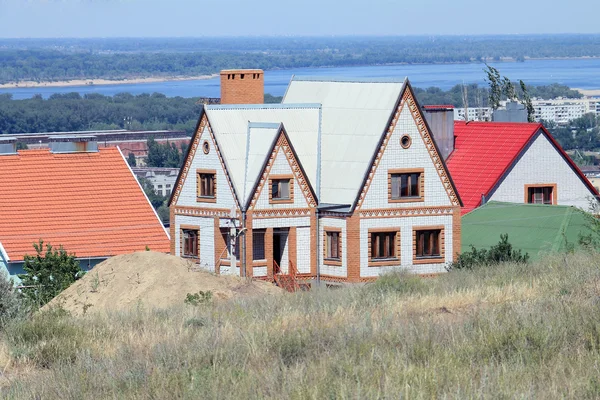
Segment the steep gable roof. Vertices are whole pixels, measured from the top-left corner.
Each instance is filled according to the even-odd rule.
[[[308,102],[321,104],[323,112],[321,126],[321,186],[317,189],[320,202],[336,204],[354,204],[361,189],[365,174],[371,164],[372,158],[396,108],[407,80],[370,80],[293,77],[283,100],[283,104]]]
[[[0,240],[11,262],[23,260],[24,255],[35,253],[32,244],[41,239],[57,247],[61,245],[70,253],[74,253],[79,258],[111,256],[145,250],[147,245],[152,251],[169,252],[169,237],[118,148],[110,147],[87,153],[53,154],[48,150],[24,150],[15,155],[1,155],[0,160]]]
[[[241,197],[240,203],[244,204],[248,194],[246,180],[253,178],[246,175],[250,171],[254,171],[255,165],[249,165],[249,156],[256,162],[257,152],[263,149],[267,151],[274,138],[274,124],[284,124],[291,143],[301,159],[312,187],[317,188],[319,181],[318,167],[321,108],[319,104],[267,104],[263,105],[226,105],[206,106],[205,109],[212,131],[219,146],[237,194]]]
[[[599,195],[576,165],[549,133],[542,124],[534,123],[467,122],[461,121],[455,121],[454,126],[455,138],[455,148],[447,160],[448,167],[464,204],[463,213],[471,211],[481,204],[481,195],[488,196],[499,184],[510,171],[531,142],[540,134],[544,135],[589,189],[594,196]]]

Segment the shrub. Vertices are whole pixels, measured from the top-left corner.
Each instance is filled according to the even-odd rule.
[[[24,269],[26,274],[18,275],[24,286],[31,286],[24,291],[25,297],[29,300],[34,307],[40,307],[47,303],[78,279],[83,273],[78,262],[73,254],[69,254],[61,247],[57,250],[53,248],[50,244],[46,244],[46,249],[44,254],[44,243],[41,239],[38,244],[33,244],[37,254],[33,256],[26,255],[24,259]]]
[[[499,243],[489,249],[476,249],[473,245],[469,252],[459,254],[457,261],[453,262],[449,265],[448,270],[455,269],[472,269],[478,266],[489,265],[495,265],[504,262],[526,263],[529,261],[529,257],[528,253],[522,254],[521,250],[514,250],[511,243],[508,242],[508,234],[501,234]]]
[[[0,271],[0,330],[10,322],[19,316],[24,314],[26,311],[23,300],[20,295],[14,287],[13,281],[8,279],[4,271]]]
[[[189,293],[186,295],[186,299],[184,301],[185,304],[188,304],[193,306],[197,306],[201,304],[211,303],[212,299],[212,295],[213,295],[211,291],[200,291],[197,293],[193,294]]]

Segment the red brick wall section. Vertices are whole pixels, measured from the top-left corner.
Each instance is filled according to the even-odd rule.
[[[215,272],[220,275],[220,263],[221,255],[225,251],[226,243],[223,238],[220,231],[220,218],[214,217],[214,238],[215,244],[214,242],[215,256],[214,254],[215,260]]]
[[[290,227],[289,229],[288,240],[288,257],[289,259],[293,264],[297,271],[298,266],[297,263],[297,244],[296,227]]]
[[[265,254],[267,261],[267,274],[269,278],[273,278],[273,228],[267,228],[265,235]]]
[[[176,255],[176,231],[175,210],[175,204],[170,207],[170,254],[172,255]]]
[[[317,245],[318,235],[316,229],[317,224],[316,211],[315,209],[311,209],[310,220],[310,250],[311,258],[310,256],[311,272],[311,276],[316,277],[317,273],[317,266],[318,258]]]
[[[452,225],[453,250],[453,255],[452,260],[457,262],[457,256],[461,251],[461,210],[460,206],[455,206],[453,213]]]
[[[347,231],[346,236],[347,261],[348,281],[351,282],[360,282],[360,218],[358,214],[355,214],[347,219],[346,227]]]
[[[264,72],[261,70],[225,70],[220,73],[221,81],[221,104],[264,104]]]

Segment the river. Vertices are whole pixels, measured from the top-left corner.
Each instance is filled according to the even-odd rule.
[[[436,64],[432,65],[394,65],[327,68],[308,68],[266,71],[265,76],[265,92],[277,96],[283,95],[292,76],[310,76],[356,78],[383,78],[387,77],[402,78],[407,76],[414,87],[424,88],[435,86],[446,90],[461,82],[485,84],[484,79],[483,64]],[[600,59],[562,59],[560,60],[530,60],[520,63],[492,63],[491,65],[499,69],[500,73],[514,80],[522,79],[529,85],[546,85],[554,83],[563,84],[573,88],[592,89],[600,89]],[[55,93],[78,92],[82,94],[97,93],[108,95],[124,92],[135,94],[159,92],[171,97],[177,96],[188,97],[220,97],[219,79],[195,80],[113,85],[0,89],[0,93],[12,93],[14,99],[29,98],[38,93],[46,98]]]

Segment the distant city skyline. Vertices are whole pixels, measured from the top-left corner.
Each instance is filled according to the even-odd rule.
[[[417,1],[373,0],[369,1],[347,0],[343,2],[328,0],[306,0],[293,4],[279,0],[230,0],[226,2],[198,0],[0,0],[0,38],[109,37],[152,37],[257,36],[400,35],[466,35],[491,34],[599,33],[596,22],[600,6],[598,0],[576,0],[561,2],[506,0],[494,3],[475,0],[421,0]]]

